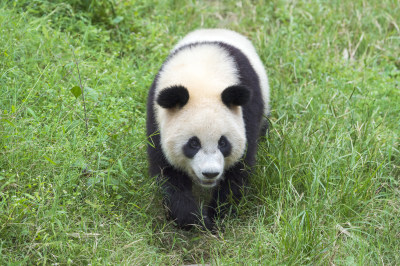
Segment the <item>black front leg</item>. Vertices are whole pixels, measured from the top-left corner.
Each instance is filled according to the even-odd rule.
[[[220,183],[216,190],[214,191],[213,196],[208,209],[208,217],[214,222],[217,217],[222,218],[230,207],[232,203],[237,204],[241,200],[243,193],[243,189],[247,182],[248,177],[248,173],[243,163],[238,163],[233,167],[226,172],[224,180]]]
[[[192,193],[192,182],[188,176],[170,167],[163,170],[160,177],[162,184],[161,184],[164,195],[164,204],[167,210],[168,218],[174,220],[179,228],[189,229],[194,225],[199,225],[209,230],[213,229],[213,224],[207,216],[203,216],[197,203]]]

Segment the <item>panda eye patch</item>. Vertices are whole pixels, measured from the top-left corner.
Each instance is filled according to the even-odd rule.
[[[224,156],[224,157],[228,157],[230,155],[232,148],[231,144],[228,139],[224,136],[221,136],[221,137],[218,142],[218,148]]]
[[[196,149],[201,147],[199,139],[197,137],[193,137],[189,140],[189,144],[191,148]]]
[[[183,147],[183,152],[185,156],[189,158],[193,158],[200,149],[201,148],[201,144],[199,139],[195,136],[193,137],[191,137],[188,141]]]

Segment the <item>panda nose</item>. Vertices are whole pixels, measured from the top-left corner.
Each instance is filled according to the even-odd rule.
[[[202,172],[203,176],[205,176],[205,177],[210,179],[213,178],[214,178],[219,175],[219,172]]]

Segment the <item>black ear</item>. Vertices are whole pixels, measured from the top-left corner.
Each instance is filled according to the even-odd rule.
[[[243,86],[239,86],[235,85],[227,88],[223,91],[221,95],[222,101],[226,106],[231,107],[232,105],[239,106],[245,105],[250,99],[251,97],[251,91],[247,88]]]
[[[162,90],[159,94],[157,98],[157,102],[161,107],[169,109],[169,108],[173,108],[177,106],[182,107],[188,102],[189,96],[188,90],[185,87],[181,86],[173,86]]]

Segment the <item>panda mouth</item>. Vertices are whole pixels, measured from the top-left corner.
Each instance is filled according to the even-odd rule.
[[[201,185],[205,187],[211,187],[215,186],[217,182],[215,181],[217,180],[201,180],[199,179],[200,186]]]

